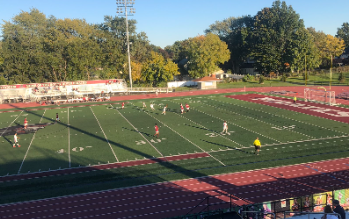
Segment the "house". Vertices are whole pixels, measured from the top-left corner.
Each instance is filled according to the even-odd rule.
[[[216,84],[217,81],[222,81],[218,79],[217,79],[215,75],[212,75],[212,77],[207,76],[205,77],[193,80],[195,83],[196,81],[198,85],[198,89],[215,89],[217,87]]]

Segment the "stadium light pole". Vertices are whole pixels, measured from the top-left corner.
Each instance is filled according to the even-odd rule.
[[[132,15],[136,12],[135,11],[133,7],[135,0],[116,0],[117,8],[117,9],[116,13],[120,16],[125,16],[126,20],[126,29],[127,47],[128,63],[129,71],[130,87],[132,91],[132,77],[131,68],[130,49],[129,36],[128,25],[128,21],[127,17],[130,16],[134,16]],[[129,12],[129,16],[128,14]]]

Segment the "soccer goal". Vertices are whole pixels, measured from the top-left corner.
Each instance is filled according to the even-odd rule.
[[[322,103],[332,105],[336,105],[335,98],[335,92],[333,91],[320,90],[305,88],[304,91],[304,97],[305,101]]]

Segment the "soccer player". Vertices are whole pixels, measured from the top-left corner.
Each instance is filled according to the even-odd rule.
[[[295,95],[293,99],[294,101],[295,104],[297,100],[297,97]]]
[[[146,108],[146,106],[145,102],[141,102],[143,103],[143,108]]]
[[[228,126],[226,121],[224,121],[223,124],[223,129],[222,134],[226,133],[226,134],[230,135],[230,133],[228,133]]]
[[[60,122],[59,116],[57,112],[56,114],[56,121],[59,121]]]
[[[184,108],[182,104],[180,106],[181,110],[181,114],[185,113],[184,112]]]
[[[156,136],[158,139],[159,135],[159,129],[157,125],[157,123],[155,123],[155,131],[154,138]]]
[[[189,104],[185,103],[187,104],[185,104],[187,112],[189,112],[190,106],[189,108]]]
[[[255,148],[255,154],[259,155],[259,152],[261,148],[261,144],[258,137],[257,137],[253,144],[254,144]]]
[[[122,109],[124,109],[124,107],[125,103],[123,101],[122,103]]]
[[[166,115],[167,105],[163,108],[163,110],[162,114]]]
[[[154,104],[152,102],[150,105],[151,110],[155,111],[153,110],[156,110],[154,108]]]
[[[24,129],[27,129],[28,121],[27,123],[27,118],[25,118],[24,121]]]
[[[18,138],[17,133],[15,133],[14,138],[14,142],[13,147],[16,147],[17,144],[17,147],[21,147],[20,146],[18,142],[19,136]]]

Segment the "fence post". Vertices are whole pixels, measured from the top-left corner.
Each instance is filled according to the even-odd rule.
[[[232,199],[231,198],[232,194],[230,194],[230,203],[229,212],[233,211],[232,210],[231,207],[232,209]]]
[[[208,196],[207,199],[207,207],[208,211],[207,209],[208,213],[209,214],[210,214],[209,207],[209,200],[210,196]]]

